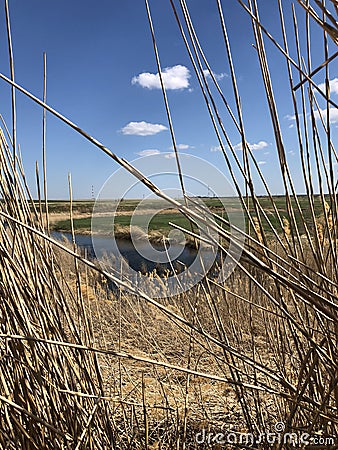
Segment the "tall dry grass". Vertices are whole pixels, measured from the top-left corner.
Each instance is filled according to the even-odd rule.
[[[226,22],[226,3],[216,1],[233,91],[234,110],[223,93],[208,63],[185,0],[169,1],[197,78],[219,143],[248,222],[248,231],[242,257],[235,271],[225,283],[219,284],[210,274],[192,290],[174,297],[160,300],[141,291],[120,273],[108,273],[80,254],[76,247],[55,241],[48,236],[48,222],[39,208],[35,209],[26,181],[16,140],[15,97],[17,89],[42,106],[44,114],[49,111],[78,132],[192,220],[203,220],[203,209],[193,210],[169,197],[128,163],[48,105],[35,97],[15,82],[9,16],[7,22],[11,72],[11,78],[0,75],[12,88],[13,128],[7,138],[0,132],[1,261],[0,284],[1,353],[0,364],[0,447],[7,449],[210,448],[211,444],[198,444],[194,437],[202,430],[259,434],[273,429],[276,422],[283,422],[286,432],[305,432],[315,437],[337,437],[338,407],[337,324],[337,205],[335,167],[337,156],[332,138],[330,116],[336,105],[330,95],[330,85],[320,92],[314,76],[321,71],[329,81],[330,66],[337,54],[333,48],[337,40],[336,6],[334,2],[300,0],[292,8],[293,32],[284,21],[284,8],[292,6],[288,2],[276,1],[276,15],[280,23],[282,42],[273,37],[260,20],[257,0],[237,1],[250,20],[255,39],[255,46],[270,116],[284,189],[286,215],[282,215],[246,138],[245,121]],[[294,110],[299,154],[306,193],[306,216],[297,194],[284,145],[277,100],[274,95],[274,80],[269,68],[274,51],[284,58],[284,69]],[[323,62],[317,67],[312,67],[312,24],[322,30]],[[258,176],[266,190],[276,222],[272,221],[256,193],[254,180]],[[240,160],[228,135],[226,125],[228,120],[232,121],[242,143],[244,157]],[[224,217],[208,224],[220,234],[224,247],[231,238]],[[172,134],[178,170],[180,174],[180,155],[175,142],[168,100],[162,80],[163,96]],[[146,1],[157,64],[161,67],[150,6]],[[320,212],[316,211],[314,174],[318,180]],[[44,172],[42,203],[47,194],[46,177]],[[211,81],[205,75],[203,67],[210,69]],[[224,105],[228,115],[223,118],[220,112]],[[273,447],[264,443],[252,448]],[[299,36],[305,33],[305,46]],[[125,289],[111,288],[112,283]],[[39,167],[36,182],[40,185]],[[319,108],[319,101],[327,105]]]

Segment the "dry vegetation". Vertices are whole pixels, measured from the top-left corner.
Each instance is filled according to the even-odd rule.
[[[178,20],[205,96],[226,161],[239,167],[246,184],[247,195],[240,195],[249,228],[243,253],[235,272],[221,285],[210,275],[191,290],[175,297],[158,299],[141,291],[120,273],[107,273],[101,267],[79,255],[75,246],[48,238],[46,215],[38,204],[36,210],[27,187],[14,133],[6,139],[1,131],[0,162],[0,233],[0,449],[175,449],[232,448],[236,445],[197,444],[194,436],[203,429],[235,433],[250,432],[257,436],[260,432],[272,430],[277,422],[284,422],[286,432],[305,432],[315,437],[334,437],[337,447],[338,405],[337,199],[333,165],[337,160],[330,132],[329,107],[320,121],[296,121],[309,216],[305,219],[297,200],[285,154],[265,48],[265,41],[273,42],[274,51],[284,55],[296,116],[318,113],[314,92],[318,89],[311,76],[314,71],[301,58],[311,61],[310,46],[290,56],[286,41],[298,38],[296,15],[300,17],[310,40],[309,24],[313,21],[323,29],[324,61],[329,59],[331,47],[336,44],[338,31],[335,3],[299,1],[295,13],[295,35],[284,35],[284,42],[278,44],[260,25],[256,1],[238,2],[251,18],[256,40],[256,48],[272,120],[285,190],[286,216],[281,216],[276,208],[276,226],[271,225],[255,193],[252,181],[252,169],[263,177],[246,141],[234,68],[221,6],[218,2],[237,108],[230,114],[244,144],[243,163],[239,161],[227,135],[202,70],[202,63],[208,67],[191,23],[185,1],[181,0]],[[143,181],[149,188],[193,220],[199,214],[169,198],[148,180]],[[127,170],[138,176],[133,167],[82,131],[78,131]],[[319,197],[322,211],[319,218],[314,212],[314,196],[311,171],[320,176]],[[216,219],[209,227],[216,229],[224,242],[232,238]],[[77,127],[27,92],[31,98],[72,127]],[[284,28],[282,6],[291,4],[276,1],[276,14]],[[328,107],[332,105],[328,84],[323,95]],[[251,448],[272,448],[273,444],[261,443]],[[321,69],[329,79],[329,66],[327,62]],[[315,160],[310,169],[308,157],[311,153]],[[216,78],[210,81],[219,89]],[[247,209],[249,198],[254,208]],[[271,195],[271,209],[276,205]]]

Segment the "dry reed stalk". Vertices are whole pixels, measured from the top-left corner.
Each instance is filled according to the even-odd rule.
[[[47,169],[46,146],[46,135],[47,117],[46,110],[44,107],[43,111],[42,128],[42,148],[43,170],[43,186],[44,200],[45,212],[46,226],[48,235],[50,231],[49,216],[48,204],[47,185]],[[45,52],[43,55],[43,64],[44,68],[43,73],[43,102],[46,103],[47,101],[47,56]]]
[[[283,217],[283,228],[285,235],[285,236],[290,237],[291,235],[291,231],[290,224],[289,220],[285,217]]]

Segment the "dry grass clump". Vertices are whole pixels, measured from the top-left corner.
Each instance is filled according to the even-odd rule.
[[[83,305],[83,298],[74,290],[67,292],[64,277],[57,276],[63,272],[50,244],[41,237],[31,232],[29,228],[39,224],[38,211],[32,216],[23,185],[25,179],[19,176],[19,171],[13,171],[14,162],[3,134],[1,134],[0,150],[1,182],[0,188],[1,204],[0,284],[1,350],[0,368],[1,416],[0,446],[5,449],[52,448],[99,448],[101,444],[108,446],[112,438],[110,421],[106,405],[98,401],[102,391],[102,379],[95,354],[73,347],[87,345],[91,342],[91,334]],[[72,394],[81,389],[94,397],[82,397]],[[20,160],[15,163],[20,166]]]

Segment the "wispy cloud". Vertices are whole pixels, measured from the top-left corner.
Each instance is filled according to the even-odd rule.
[[[144,121],[140,121],[142,122],[130,122],[125,126],[121,129],[122,134],[127,135],[132,135],[145,136],[154,135],[162,131],[168,130],[167,129],[167,127],[161,124],[158,124],[148,123]]]
[[[216,80],[219,81],[223,79],[223,78],[227,76],[227,74],[226,73],[222,73],[216,74],[218,73],[213,72],[213,74]],[[211,77],[210,71],[208,69],[204,69],[203,72],[206,78],[207,77]]]
[[[258,161],[258,165],[260,165],[261,166],[266,164],[267,162],[263,160],[262,161]]]
[[[162,78],[166,89],[176,90],[181,89],[185,89],[189,87],[190,72],[188,68],[182,65],[176,65],[172,67],[168,67],[162,70]],[[158,73],[153,73],[145,72],[133,77],[131,82],[133,85],[136,84],[148,89],[161,89],[160,77]]]
[[[265,141],[264,142],[263,140],[256,143],[248,143],[249,148],[254,151],[257,150],[261,150],[267,147],[268,147],[269,144]],[[234,146],[234,150],[242,150],[242,143],[239,143]]]
[[[257,150],[261,150],[269,146],[269,145],[265,140],[264,142],[263,140],[256,143],[247,143],[250,149],[254,151]],[[210,148],[210,151],[213,152],[221,151],[221,146],[214,146]],[[234,150],[242,150],[242,143],[239,143],[233,146]],[[269,152],[265,152],[264,154],[269,154]]]
[[[163,156],[168,159],[175,158],[175,153],[173,152],[169,153],[167,153]]]
[[[330,123],[337,123],[338,121],[338,110],[334,107],[330,107],[329,111],[330,113]],[[326,109],[319,109],[319,112],[318,110],[314,112],[315,119],[318,120],[322,117],[323,120],[326,121]]]
[[[221,151],[221,146],[214,146],[210,148],[210,151],[213,152]]]
[[[329,80],[330,92],[336,94],[338,94],[338,78],[333,78],[335,79]],[[318,88],[325,92],[326,88],[326,84],[324,83],[322,83],[318,85]]]
[[[163,153],[165,154],[161,153],[163,154],[166,159],[174,159],[176,157],[175,152],[170,152],[168,153]],[[186,158],[188,159],[192,156],[190,155],[186,155],[185,158],[186,160]]]
[[[192,149],[195,147],[187,144],[177,144],[177,146],[176,146],[178,150],[183,150]],[[173,150],[173,146],[172,147],[171,145],[170,150]]]
[[[290,123],[289,128],[294,128],[295,126],[296,119],[296,115],[294,114],[292,115],[288,114],[283,118],[293,123]],[[298,119],[301,120],[303,118],[303,114],[301,113],[298,114]]]
[[[138,154],[140,156],[148,156],[157,155],[161,153],[159,150],[155,149],[148,149],[135,153]]]

